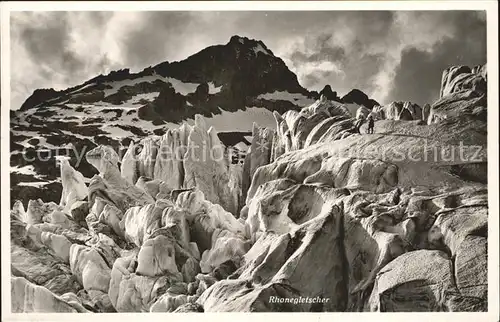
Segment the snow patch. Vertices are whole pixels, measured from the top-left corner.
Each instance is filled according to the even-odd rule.
[[[32,165],[26,165],[28,166],[20,167],[17,166],[11,167],[11,172],[19,174],[36,176],[37,174],[34,170],[34,166]]]
[[[172,85],[176,92],[177,92],[185,96],[191,93],[195,92],[196,88],[201,84],[193,83],[185,83],[179,80],[173,78],[167,77],[168,78],[164,78],[164,80],[172,84]]]
[[[101,127],[101,131],[102,130],[110,134],[111,138],[120,139],[120,138],[129,137],[133,137],[134,135],[129,131],[124,130],[121,128],[116,126],[110,125],[105,125]]]
[[[218,87],[217,88],[213,82],[209,82],[208,84],[209,88],[209,94],[215,94],[220,92],[222,88],[222,85]]]
[[[78,133],[76,133],[64,130],[62,130],[60,131],[66,135],[73,136],[83,140],[88,139],[92,141],[93,137],[94,136],[85,136]],[[72,144],[71,142],[67,144]]]
[[[240,143],[237,143],[234,147],[241,151],[245,152],[247,151],[249,147],[244,143],[242,142],[238,142]]]
[[[21,186],[38,187],[38,188],[49,184],[53,182],[50,181],[48,182],[20,182],[16,185]]]
[[[140,104],[141,99],[142,100],[145,100],[149,102],[151,102],[158,97],[159,93],[160,92],[149,92],[151,93],[146,93],[138,94],[134,96],[129,100],[122,104]]]
[[[270,93],[262,94],[257,97],[258,99],[262,99],[274,101],[279,100],[289,101],[296,105],[303,107],[308,106],[315,102],[315,100],[311,98],[309,98],[299,93],[292,93],[280,91],[276,91],[272,93]]]
[[[201,84],[195,83],[186,83],[174,78],[168,77],[164,77],[155,73],[154,75],[140,77],[132,80],[128,79],[120,81],[108,82],[104,84],[109,85],[113,88],[104,89],[105,97],[117,93],[120,88],[124,86],[133,86],[140,83],[145,82],[152,83],[157,80],[159,80],[170,83],[174,87],[175,91],[185,96],[191,93],[195,92],[196,88]]]
[[[265,53],[263,54],[267,55],[271,55],[271,53],[267,50],[260,44],[256,44],[258,45],[252,49],[257,56],[259,52]]]
[[[239,131],[244,132],[252,130],[253,122],[257,123],[260,126],[275,129],[276,125],[274,116],[272,112],[264,108],[256,107],[248,107],[244,110],[240,110],[233,112],[226,111],[220,108],[221,114],[213,115],[210,117],[203,117],[206,123],[209,127],[212,126],[219,132],[228,132]],[[189,118],[186,122],[190,125],[194,125],[194,120]]]

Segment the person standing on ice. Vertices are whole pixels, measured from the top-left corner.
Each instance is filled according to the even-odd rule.
[[[374,128],[374,120],[372,116],[373,115],[369,115],[368,120],[368,128],[367,133],[369,134],[373,134]]]

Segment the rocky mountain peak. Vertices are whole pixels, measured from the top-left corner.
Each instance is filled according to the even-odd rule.
[[[60,92],[53,89],[53,88],[50,88],[46,89],[36,89],[33,93],[22,105],[20,109],[21,110],[25,110],[31,107],[36,106],[45,101],[52,99],[56,97],[60,94]]]
[[[358,89],[354,89],[342,97],[342,102],[347,103],[352,103],[356,104],[363,105],[368,108],[372,109],[372,108],[377,105],[381,105],[376,101],[374,100],[369,98],[367,94]]]
[[[340,97],[338,96],[336,91],[333,91],[330,85],[325,85],[325,87],[319,92],[320,98],[321,96],[325,96],[325,98],[329,100],[340,101]]]
[[[251,51],[252,49],[257,56],[260,52],[266,55],[274,56],[273,52],[267,48],[267,47],[262,41],[239,36],[235,35],[230,38],[230,40],[227,45],[246,50]]]
[[[225,89],[229,89],[240,97],[251,96],[278,90],[299,93],[308,92],[298,84],[297,75],[290,71],[281,58],[275,56],[269,48],[261,41],[238,36],[232,36],[227,44],[210,46],[182,61],[167,64],[163,63],[152,68],[159,74],[175,78],[185,82],[198,83],[213,82],[216,86],[224,85]]]

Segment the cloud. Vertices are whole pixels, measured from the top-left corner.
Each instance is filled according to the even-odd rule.
[[[78,84],[108,69],[119,66],[115,61],[109,59],[107,52],[108,43],[101,31],[105,26],[112,13],[102,12],[18,12],[11,15],[11,98],[12,108],[19,108],[23,101],[37,88],[51,88],[61,89]]]
[[[484,12],[462,11],[433,12],[429,11],[382,12],[347,12],[322,28],[322,33],[309,33],[303,38],[298,38],[281,53],[291,68],[297,73],[299,80],[304,86],[319,89],[328,83],[342,95],[353,88],[359,88],[380,102],[388,103],[393,100],[410,100],[420,103],[429,102],[436,98],[439,91],[442,71],[450,65],[457,64],[475,65],[484,63],[486,58],[486,25]],[[337,68],[333,72],[331,68],[313,69],[309,66],[319,66],[325,62],[333,62]]]
[[[388,100],[409,100],[420,104],[431,103],[438,99],[442,73],[444,69],[454,65],[466,65],[473,66],[486,63],[486,34],[485,21],[480,13],[471,13],[461,12],[453,15],[444,14],[442,18],[455,28],[449,36],[444,38],[425,49],[414,46],[408,46],[402,51],[400,63],[396,68],[393,83],[387,97]]]
[[[449,64],[478,64],[485,61],[485,12],[435,11],[418,12],[414,11],[316,11],[300,12],[296,11],[196,12],[170,12],[16,12],[11,14],[11,93],[12,108],[18,108],[35,89],[51,87],[61,89],[78,84],[99,74],[122,68],[129,68],[134,71],[165,61],[181,60],[208,46],[225,43],[235,34],[261,40],[296,73],[301,84],[310,89],[320,89],[329,83],[341,96],[356,87],[381,102],[386,104],[392,100],[413,100],[419,103],[430,100],[438,94],[441,71]]]
[[[375,81],[376,76],[381,72],[387,51],[386,43],[394,20],[394,13],[381,11],[379,12],[336,12],[327,23],[318,28],[316,32],[307,33],[304,37],[298,38],[293,45],[288,45],[288,49],[282,50],[282,55],[291,69],[297,73],[300,82],[305,87],[318,90],[328,84],[341,95],[345,94],[353,88],[358,88],[369,93],[374,93],[379,85]],[[308,66],[321,66],[325,63],[335,63],[336,69],[312,69]]]
[[[124,37],[121,47],[124,53],[124,59],[133,66],[142,65],[153,65],[165,60],[175,54],[178,49],[187,39],[182,39],[182,36],[191,23],[191,12],[172,12],[167,16],[162,12],[144,12],[139,22],[139,25],[134,26]]]

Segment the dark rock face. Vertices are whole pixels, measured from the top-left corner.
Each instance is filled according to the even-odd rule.
[[[332,90],[331,86],[330,85],[326,85],[319,93],[319,97],[323,96],[322,95],[327,99],[331,101],[341,101],[340,97],[338,97],[337,92]]]
[[[158,119],[176,122],[182,121],[189,113],[186,98],[182,95],[176,92],[171,84],[164,84],[162,87],[158,96],[153,102],[141,108],[138,115],[141,119],[148,120],[158,120]]]
[[[354,103],[360,105],[362,105],[370,109],[371,109],[375,106],[380,105],[379,103],[374,100],[369,98],[366,94],[361,91],[357,89],[353,89],[347,94],[341,98],[341,102],[346,103]]]
[[[209,87],[207,83],[202,83],[197,87],[195,92],[194,95],[193,95],[196,100],[196,102],[206,102],[208,98],[209,92]]]
[[[69,99],[68,103],[76,104],[87,103],[91,103],[100,101],[104,99],[104,91],[95,90],[87,93],[83,93],[74,96]]]
[[[157,80],[150,83],[148,82],[143,82],[136,84],[132,86],[126,85],[120,88],[116,93],[103,98],[103,101],[117,105],[119,105],[125,102],[130,99],[134,96],[138,94],[148,93],[155,92],[159,92],[166,87],[166,83],[160,80]]]
[[[31,96],[24,102],[20,109],[21,110],[25,110],[30,108],[35,107],[44,102],[55,98],[59,96],[62,93],[51,88],[49,89],[39,89],[35,90]]]
[[[170,89],[165,88],[156,101],[145,109],[141,116],[149,119],[159,116],[168,121],[177,121],[188,118],[193,118],[196,113],[206,116],[219,114],[221,108],[227,111],[235,111],[245,109],[246,106],[261,106],[266,103],[255,99],[260,94],[281,91],[311,95],[308,91],[301,87],[295,74],[289,70],[281,59],[277,57],[261,42],[242,37],[234,36],[227,44],[209,47],[183,61],[170,63],[162,63],[152,68],[157,74],[167,77],[172,77],[188,83],[201,83],[194,93],[187,95],[185,100]],[[295,105],[286,101],[281,102],[273,102],[268,106],[262,106],[272,110],[277,110],[281,113],[289,109],[298,109]],[[209,96],[207,82],[211,82],[217,87],[222,86],[222,90],[218,93]],[[196,110],[188,107],[187,103],[197,106]],[[330,88],[329,95],[334,95]]]
[[[218,135],[219,138],[225,146],[233,146],[239,143],[239,142],[243,142],[246,145],[250,145],[250,141],[249,143],[245,136],[251,136],[253,132],[219,132]]]
[[[160,64],[152,68],[160,75],[173,77],[185,82],[200,83],[214,82],[216,86],[229,85],[229,89],[235,97],[255,96],[261,93],[273,92],[277,90],[286,90],[290,92],[304,93],[304,89],[299,85],[296,75],[289,70],[281,59],[276,57],[261,41],[252,40],[245,37],[233,36],[226,45],[211,46],[191,56],[185,60],[168,64]]]

